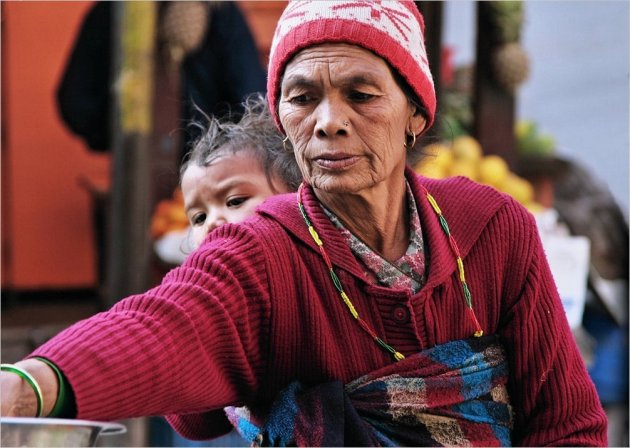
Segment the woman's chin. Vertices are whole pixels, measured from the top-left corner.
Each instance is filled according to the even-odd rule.
[[[355,174],[344,173],[331,175],[330,174],[314,176],[308,183],[315,189],[331,194],[354,194],[359,192],[374,185],[373,179],[362,176],[358,176]]]

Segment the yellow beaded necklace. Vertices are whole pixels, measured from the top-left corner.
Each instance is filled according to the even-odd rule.
[[[339,278],[335,272],[330,259],[324,247],[323,243],[308,216],[302,202],[302,195],[304,184],[303,182],[298,189],[297,194],[297,204],[311,236],[318,247],[328,269],[330,277],[342,300],[352,316],[357,321],[360,326],[381,348],[392,355],[397,362],[405,358],[405,356],[378,336],[369,324],[360,317],[351,300],[345,292]],[[480,337],[484,334],[476,316],[472,304],[472,297],[465,278],[464,265],[456,242],[450,232],[447,222],[434,198],[429,193],[424,186],[420,186],[435,213],[440,223],[442,229],[447,237],[452,251],[455,256],[458,269],[459,277],[470,318],[473,322],[475,328],[474,337]]]

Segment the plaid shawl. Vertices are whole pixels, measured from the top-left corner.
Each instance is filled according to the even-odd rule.
[[[225,408],[228,418],[246,440],[260,446],[489,446],[511,446],[512,413],[506,387],[508,372],[504,350],[495,335],[446,343],[421,352],[363,376],[345,385],[337,380],[308,388],[296,381],[280,393],[262,425],[247,408]]]

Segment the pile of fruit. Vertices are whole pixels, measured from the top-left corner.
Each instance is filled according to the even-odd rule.
[[[462,135],[454,139],[450,145],[443,143],[433,143],[424,148],[425,155],[413,168],[424,176],[438,179],[455,176],[465,176],[479,183],[491,186],[504,193],[508,194],[531,211],[536,212],[541,211],[541,206],[535,202],[533,187],[530,182],[510,171],[507,163],[498,155],[484,155],[481,146],[476,139],[467,135]]]
[[[151,221],[151,235],[154,239],[158,239],[168,232],[186,229],[189,223],[185,212],[184,205],[183,196],[179,188],[174,191],[171,198],[161,200],[156,206]]]
[[[515,127],[517,145],[517,149],[520,155],[527,156],[536,156],[549,157],[554,155],[556,144],[554,138],[550,135],[540,131],[534,122],[526,120],[520,120]]]

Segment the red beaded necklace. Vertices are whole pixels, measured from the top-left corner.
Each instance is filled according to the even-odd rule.
[[[391,354],[397,362],[405,358],[405,356],[378,336],[371,326],[360,317],[351,300],[345,292],[340,280],[335,272],[330,259],[324,247],[324,245],[308,216],[302,202],[302,195],[304,183],[302,183],[298,189],[297,194],[297,204],[311,236],[318,247],[329,272],[330,277],[342,300],[352,316],[366,333],[384,350]],[[421,186],[422,190],[435,213],[440,223],[442,229],[448,238],[451,249],[456,259],[460,281],[469,314],[475,328],[474,337],[480,337],[484,334],[476,316],[472,304],[472,297],[465,279],[464,266],[457,244],[451,233],[446,220],[433,196],[429,194],[425,187]]]

